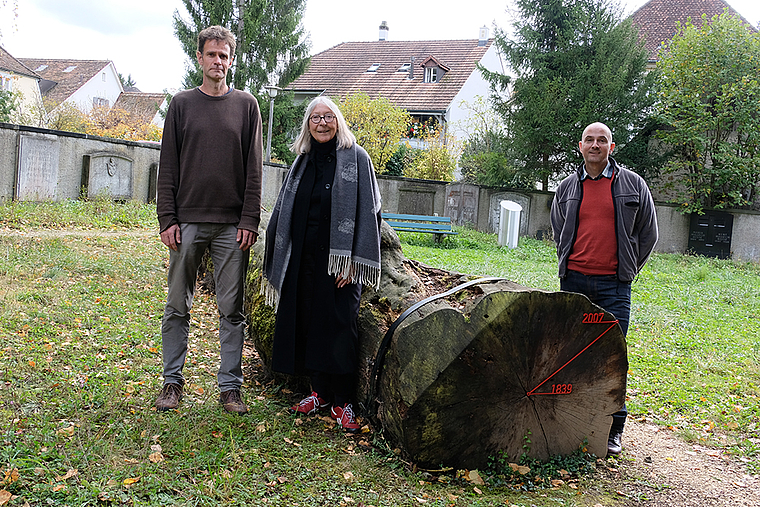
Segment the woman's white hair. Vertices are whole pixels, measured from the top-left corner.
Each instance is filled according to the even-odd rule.
[[[290,149],[298,155],[304,154],[310,151],[312,137],[310,132],[309,125],[310,117],[317,105],[321,104],[326,106],[334,113],[337,124],[337,148],[340,149],[350,148],[356,141],[354,134],[350,131],[343,115],[337,105],[329,98],[325,96],[318,96],[311,101],[307,107],[303,120],[301,130]]]

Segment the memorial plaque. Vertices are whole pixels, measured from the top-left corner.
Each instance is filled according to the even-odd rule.
[[[42,134],[20,135],[20,152],[17,175],[16,198],[20,200],[40,201],[47,200],[56,200],[56,191],[58,176],[60,146],[57,136]]]
[[[453,223],[457,225],[468,225],[475,224],[477,220],[477,211],[479,192],[479,188],[474,185],[468,185],[460,184],[458,185],[452,185],[448,186],[447,205],[446,209],[447,215],[451,217]]]
[[[399,213],[432,216],[434,212],[434,202],[435,192],[428,192],[412,190],[405,190],[401,189],[399,193]]]
[[[733,223],[733,215],[726,212],[707,210],[702,216],[695,213],[691,215],[688,243],[688,251],[693,254],[724,259],[731,259],[731,243]]]
[[[88,187],[88,197],[106,196],[115,199],[132,199],[132,160],[119,155],[104,153],[90,155]]]

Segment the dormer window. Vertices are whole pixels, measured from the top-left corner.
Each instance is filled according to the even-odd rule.
[[[368,68],[366,72],[371,73],[377,72],[381,64],[377,63],[378,64],[373,64]]]
[[[446,73],[451,69],[431,55],[423,61],[421,65],[424,70],[423,82],[428,83],[437,83],[441,81]]]

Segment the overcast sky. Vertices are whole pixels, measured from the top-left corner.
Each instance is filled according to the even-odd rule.
[[[58,58],[112,60],[118,72],[125,76],[130,74],[142,91],[155,92],[180,87],[187,61],[173,33],[172,16],[175,10],[186,16],[181,0],[18,0],[18,15],[15,19],[11,16],[13,0],[0,0],[0,44],[16,58]],[[443,0],[436,2],[393,0],[366,3],[359,0],[307,0],[304,26],[310,37],[312,53],[320,52],[341,42],[377,40],[380,21],[387,21],[390,40],[474,39],[478,37],[478,29],[485,24],[492,32],[494,23],[501,28],[508,28],[512,19],[507,10],[513,0]],[[749,21],[756,25],[760,20],[760,2],[756,0],[729,0],[730,4]],[[621,0],[630,14],[647,0]]]

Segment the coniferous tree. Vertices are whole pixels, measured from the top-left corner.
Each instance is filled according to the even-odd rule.
[[[514,38],[501,29],[496,31],[496,43],[511,69],[510,75],[480,69],[492,86],[492,96],[496,109],[504,119],[509,137],[508,158],[514,162],[522,178],[541,182],[543,189],[547,189],[549,180],[567,174],[580,159],[578,144],[583,128],[594,121],[602,121],[611,128],[615,142],[620,147],[633,137],[650,112],[654,101],[653,86],[654,76],[646,73],[647,55],[630,20],[622,20],[620,9],[606,0],[515,0],[519,14],[513,25]]]
[[[196,55],[198,34],[203,28],[213,25],[225,26],[235,34],[237,43],[235,59],[228,79],[235,88],[250,91],[255,94],[261,93],[264,86],[271,84],[285,86],[302,73],[308,63],[309,45],[301,22],[305,9],[305,0],[182,0],[190,19],[186,21],[177,10],[174,14],[174,25],[175,33],[189,59],[184,85],[188,88],[201,85],[202,75],[197,65]]]

